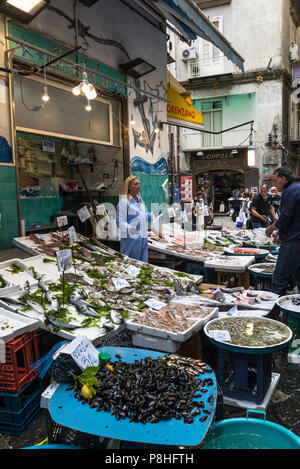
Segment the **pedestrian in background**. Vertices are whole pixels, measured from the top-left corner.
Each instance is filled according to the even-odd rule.
[[[277,262],[272,279],[272,291],[281,296],[285,295],[290,281],[294,278],[296,282],[299,294],[300,292],[300,182],[295,180],[295,176],[291,170],[287,167],[281,167],[274,171],[274,183],[279,192],[282,192],[279,218],[266,229],[265,234],[270,237],[274,231],[278,230],[280,245]]]
[[[272,204],[275,210],[275,212],[277,215],[279,214],[281,197],[278,193],[278,190],[276,186],[272,186],[270,192],[271,192]]]
[[[254,197],[252,202],[251,213],[251,218],[252,224],[254,229],[263,227],[264,228],[268,226],[271,222],[276,220],[276,216],[274,206],[273,208],[272,202],[271,195],[268,194],[268,186],[265,184],[261,186],[260,193]]]

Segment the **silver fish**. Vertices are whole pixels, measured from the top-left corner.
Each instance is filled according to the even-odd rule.
[[[3,308],[11,312],[16,312],[17,310],[17,308],[13,308],[9,306],[5,303],[1,301],[0,302],[0,308]]]
[[[76,299],[75,297],[69,296],[69,299],[70,303],[74,305],[79,313],[83,314],[87,316],[96,317],[101,317],[101,315],[96,312],[89,303],[81,299]]]
[[[31,300],[27,300],[28,307],[29,305],[31,309],[32,308],[35,311],[39,313],[45,313],[45,311],[42,305],[36,302]]]
[[[58,311],[60,306],[59,303],[59,302],[56,296],[52,294],[48,291],[45,294],[45,298],[50,304],[52,309],[56,311]]]
[[[42,291],[47,292],[48,290],[48,289],[41,277],[40,277],[38,281],[38,286]]]
[[[46,318],[49,322],[51,324],[56,327],[67,329],[76,329],[81,327],[80,325],[76,325],[63,322],[56,319],[48,313],[44,312]]]
[[[12,298],[6,297],[0,297],[0,300],[5,303],[17,306],[25,306],[25,303],[19,301]]]
[[[124,320],[122,316],[116,311],[112,310],[110,314],[112,322],[116,324],[121,324]]]

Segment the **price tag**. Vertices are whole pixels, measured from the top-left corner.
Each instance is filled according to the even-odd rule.
[[[182,221],[183,223],[187,223],[188,221],[188,216],[186,212],[184,210],[182,213]]]
[[[99,352],[94,346],[88,339],[87,337],[83,336],[79,336],[66,345],[61,347],[56,353],[55,358],[56,359],[58,355],[62,352],[71,355],[74,360],[82,370],[90,366],[98,366],[99,360],[98,356]]]
[[[214,339],[217,340],[226,342],[227,341],[231,342],[231,338],[229,332],[226,330],[210,330],[209,332],[209,336]]]
[[[132,265],[130,265],[126,268],[126,272],[133,277],[137,277],[139,274],[141,269],[136,267]]]
[[[81,222],[83,222],[90,218],[91,216],[91,215],[87,207],[88,206],[85,206],[83,207],[77,211],[77,214]]]
[[[152,309],[157,310],[161,310],[164,306],[165,308],[166,304],[155,299],[150,299],[144,302],[144,303]]]
[[[56,218],[58,228],[59,227],[60,227],[68,225],[68,220],[67,216],[61,216]]]
[[[126,279],[118,278],[112,278],[112,280],[117,291],[123,288],[130,287],[130,285],[127,281]]]
[[[169,207],[171,208],[168,208],[167,213],[170,218],[174,218],[176,215],[175,211],[173,207]]]
[[[58,263],[58,267],[60,271],[65,271],[70,269],[71,267],[72,269],[72,253],[70,249],[65,250],[57,251],[56,256],[57,254]]]
[[[77,242],[77,236],[76,231],[73,225],[72,227],[68,228],[69,239],[71,244],[73,244]]]

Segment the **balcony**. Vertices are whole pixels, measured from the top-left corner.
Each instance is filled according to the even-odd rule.
[[[221,75],[232,72],[232,65],[224,55],[219,55],[215,57],[204,58],[200,58],[192,59],[187,61],[187,79],[192,79],[202,77]]]

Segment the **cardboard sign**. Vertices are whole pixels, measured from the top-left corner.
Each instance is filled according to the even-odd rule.
[[[61,216],[56,218],[58,228],[59,227],[60,227],[68,225],[68,220],[67,216]]]
[[[214,339],[216,340],[223,341],[231,341],[231,337],[230,336],[229,331],[225,330],[210,330],[209,332],[209,336]]]
[[[70,243],[71,245],[77,242],[77,236],[76,231],[73,225],[72,227],[68,228],[68,231]]]
[[[156,310],[160,310],[167,305],[166,304],[166,303],[159,301],[155,299],[150,299],[144,302],[144,303],[152,309]]]
[[[59,349],[56,352],[53,356],[53,360],[57,358],[61,352],[71,355],[74,360],[77,364],[82,370],[90,366],[98,366],[99,362],[99,352],[89,340],[86,336],[79,336],[70,342],[64,345]]]
[[[126,279],[120,278],[112,278],[112,280],[117,291],[123,288],[130,287],[130,284],[128,283]]]
[[[58,266],[59,270],[61,271],[65,271],[70,269],[71,267],[72,269],[72,253],[70,249],[65,250],[57,251],[56,256],[57,254]]]
[[[136,267],[132,265],[130,265],[126,268],[126,272],[133,277],[137,277],[139,274],[141,269]]]
[[[77,211],[77,214],[81,222],[83,222],[90,218],[91,216],[91,215],[87,207],[88,206],[85,206],[83,207]]]

